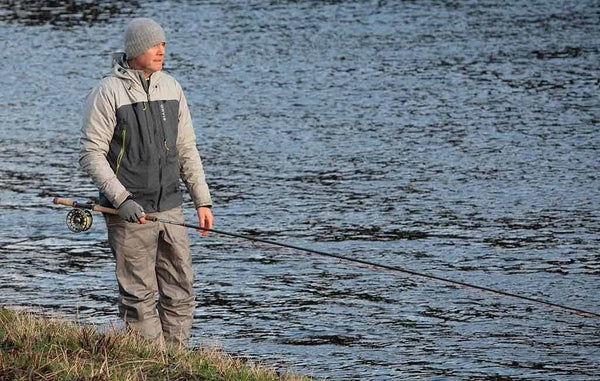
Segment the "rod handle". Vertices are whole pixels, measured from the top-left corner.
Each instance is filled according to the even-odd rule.
[[[57,197],[56,196],[53,200],[53,203],[67,206],[75,206],[76,202],[71,200],[66,199]]]
[[[91,203],[82,203],[67,199],[57,197],[53,199],[53,203],[56,204],[79,208],[89,209],[95,211],[104,213],[109,214],[117,215],[118,213],[117,209],[105,207]],[[157,217],[150,215],[145,214],[145,219],[149,221],[158,221]]]
[[[112,214],[117,215],[118,213],[116,209],[105,207],[91,203],[81,203],[71,200],[57,197],[53,199],[53,203],[67,206],[76,207],[87,209],[91,209],[91,210],[108,214]]]

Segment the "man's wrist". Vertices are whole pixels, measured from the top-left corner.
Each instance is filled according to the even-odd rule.
[[[133,196],[131,194],[126,197],[128,198],[124,198],[126,199],[122,201],[119,205],[119,207],[123,205],[126,201],[131,200],[133,200]]]

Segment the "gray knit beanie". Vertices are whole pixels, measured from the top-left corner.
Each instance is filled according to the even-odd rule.
[[[124,46],[127,59],[132,59],[142,54],[151,47],[162,42],[166,42],[166,39],[164,31],[160,25],[152,19],[146,18],[135,18],[130,21],[125,29]]]

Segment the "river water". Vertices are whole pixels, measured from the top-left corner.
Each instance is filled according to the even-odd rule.
[[[100,215],[88,233],[70,233],[64,223],[66,208],[51,205],[54,196],[89,201],[97,190],[79,168],[76,155],[84,94],[109,70],[109,53],[120,48],[122,28],[131,16],[153,17],[165,26],[169,45],[165,69],[181,82],[187,94],[214,203],[215,228],[356,258],[506,291],[600,313],[600,127],[600,4],[595,0],[440,1],[251,1],[132,1],[73,1],[1,2],[0,144],[0,304],[37,309],[51,314],[99,324],[117,322],[114,264]],[[535,304],[300,252],[212,234],[206,239],[190,231],[197,295],[192,345],[216,343],[233,354],[319,378],[340,379],[600,379],[600,321]],[[188,198],[186,215],[195,223]]]

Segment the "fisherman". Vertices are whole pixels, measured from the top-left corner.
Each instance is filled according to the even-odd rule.
[[[159,222],[145,222],[145,212],[160,218],[184,222],[180,177],[185,183],[196,209],[200,228],[211,228],[213,224],[212,203],[201,160],[196,145],[196,139],[188,106],[180,84],[171,76],[162,71],[165,54],[166,39],[163,28],[151,18],[137,18],[129,21],[124,34],[124,52],[114,53],[112,75],[101,80],[86,98],[79,161],[82,168],[91,178],[100,191],[100,205],[118,208],[118,215],[105,215],[109,244],[116,259],[116,276],[119,287],[119,312],[129,329],[148,339],[186,344],[190,333],[195,302],[195,296],[187,230],[183,227]]]

